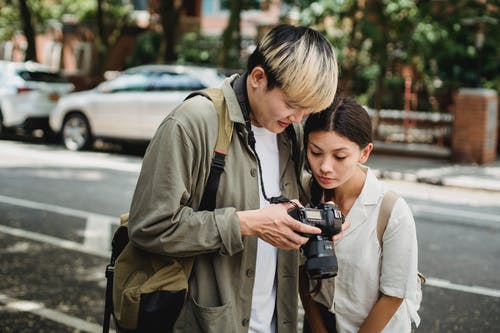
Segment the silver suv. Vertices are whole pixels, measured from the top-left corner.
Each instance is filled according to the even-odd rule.
[[[50,125],[54,132],[59,133],[65,146],[68,150],[79,150],[90,148],[94,139],[99,138],[107,140],[134,141],[147,141],[152,138],[157,128],[166,116],[193,91],[209,87],[219,87],[225,78],[216,69],[200,67],[167,65],[145,65],[128,69],[114,79],[102,83],[93,89],[69,94],[61,99],[50,117]]]
[[[74,85],[57,72],[51,70],[47,67],[37,63],[31,62],[18,62],[0,61],[0,136],[10,129],[20,128],[26,130],[41,129],[48,130],[48,118],[60,97],[74,90]]]

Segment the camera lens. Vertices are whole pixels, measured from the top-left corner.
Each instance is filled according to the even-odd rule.
[[[337,275],[338,267],[337,261],[334,250],[333,242],[330,240],[321,236],[313,236],[302,248],[304,254],[307,258],[305,265],[306,271],[310,279],[320,279],[329,278]]]
[[[333,277],[337,275],[338,270],[338,266],[336,256],[328,256],[324,257],[320,257],[310,258],[306,261],[305,266],[306,272],[310,280],[311,279],[324,279]]]

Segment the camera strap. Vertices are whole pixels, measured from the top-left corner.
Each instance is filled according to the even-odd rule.
[[[238,98],[239,105],[243,115],[245,121],[245,125],[247,132],[248,139],[248,143],[257,160],[258,167],[259,171],[259,179],[263,196],[265,200],[272,204],[285,203],[290,203],[291,201],[283,195],[278,196],[269,198],[266,194],[263,179],[261,162],[258,154],[256,150],[256,141],[254,133],[252,129],[251,124],[250,116],[251,108],[249,104],[248,96],[246,84],[248,73],[246,73],[242,78],[243,98]],[[298,162],[294,160],[294,164]],[[296,142],[292,142],[293,145]]]

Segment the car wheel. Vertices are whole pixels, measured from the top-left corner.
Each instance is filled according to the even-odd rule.
[[[3,116],[0,109],[0,137],[1,139],[8,138],[8,130],[3,124]]]
[[[83,115],[79,114],[69,114],[65,120],[62,131],[62,140],[65,147],[70,150],[75,151],[83,150],[89,148],[92,142],[92,137],[90,127],[87,120]]]
[[[3,121],[3,117],[0,111],[0,138],[3,138],[4,136],[4,130]]]

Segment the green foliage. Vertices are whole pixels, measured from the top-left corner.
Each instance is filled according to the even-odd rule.
[[[182,64],[198,64],[216,66],[217,62],[217,54],[222,44],[219,37],[215,36],[204,36],[198,33],[186,33],[177,45],[177,49],[176,51],[178,55],[177,63]]]
[[[18,29],[20,29],[20,26],[18,26],[19,18],[18,9],[11,5],[5,4],[0,4],[0,40],[7,40],[11,38]]]
[[[357,96],[362,102],[387,108],[401,107],[404,89],[402,68],[411,68],[413,72],[412,86],[420,98],[418,107],[431,109],[429,99],[441,101],[441,108],[445,109],[452,91],[460,87],[479,86],[500,90],[500,44],[495,36],[500,20],[500,4],[473,0],[442,1],[402,0],[359,1],[355,0],[321,0],[313,1],[285,0],[286,3],[296,6],[300,13],[299,24],[308,25],[324,33],[336,49],[341,69],[341,91]],[[478,31],[484,31],[484,45],[478,48],[477,41]],[[401,94],[398,101],[396,93]]]
[[[136,46],[133,53],[126,59],[126,68],[146,64],[156,63],[161,56],[158,51],[161,47],[162,34],[158,32],[153,31],[149,31],[140,35],[137,39]]]

